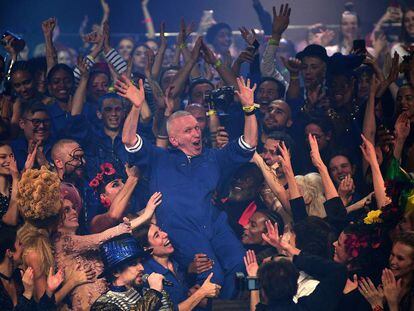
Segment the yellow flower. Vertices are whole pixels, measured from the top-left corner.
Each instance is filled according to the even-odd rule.
[[[382,211],[380,210],[372,210],[374,211],[370,211],[364,219],[364,223],[366,224],[381,223],[384,221],[380,218],[380,216],[382,213]]]

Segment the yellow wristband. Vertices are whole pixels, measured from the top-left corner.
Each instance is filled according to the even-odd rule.
[[[213,66],[215,68],[217,68],[221,66],[222,64],[221,60],[219,58]]]
[[[244,112],[248,112],[247,113],[254,111],[256,107],[254,106],[256,105],[251,105],[253,106],[244,107],[242,108]]]
[[[272,38],[271,37],[268,41],[269,46],[270,45],[273,45],[278,46],[279,44],[280,43],[276,40]]]
[[[183,43],[179,45],[179,49],[183,49],[187,47],[188,46],[184,43]]]
[[[217,115],[217,111],[215,110],[210,110],[207,112],[207,116],[210,116]]]

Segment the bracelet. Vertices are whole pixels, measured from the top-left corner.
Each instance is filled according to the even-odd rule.
[[[167,140],[168,138],[168,136],[157,135],[157,138],[161,140]]]
[[[210,116],[217,115],[217,111],[212,109],[210,109],[209,111],[208,109],[207,116]]]
[[[290,80],[298,80],[299,78],[299,76],[297,75],[293,75],[295,76],[290,76]]]
[[[187,44],[183,43],[178,46],[180,50],[181,48],[181,50],[187,48]]]
[[[377,305],[371,310],[376,311],[383,311],[384,310],[383,307],[382,307],[378,305]]]
[[[222,65],[222,61],[219,59],[218,59],[213,66],[213,67],[217,69],[219,67]]]
[[[280,43],[276,40],[272,38],[271,37],[268,41],[269,46],[270,45],[273,45],[278,46],[279,44]]]
[[[251,110],[253,111],[248,112],[244,111],[245,116],[250,116],[255,114],[255,109]]]
[[[244,107],[242,107],[243,110],[246,114],[246,112],[248,113],[254,111],[256,107],[255,107],[254,103],[252,106]]]

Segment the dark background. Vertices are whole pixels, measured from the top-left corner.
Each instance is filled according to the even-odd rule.
[[[89,28],[93,22],[100,22],[102,12],[99,0],[74,0],[70,1],[48,0],[0,0],[0,31],[7,29],[22,34],[29,43],[39,42],[42,38],[40,24],[42,20],[52,16],[57,16],[62,34],[68,33],[77,34],[79,26],[85,14],[89,16]],[[228,23],[235,29],[242,25],[249,27],[259,27],[259,21],[253,9],[251,0],[151,0],[148,6],[157,30],[161,21],[167,21],[167,31],[177,31],[181,16],[188,21],[199,22],[203,10],[214,10],[215,21],[224,21]],[[341,13],[344,7],[345,0],[292,0],[288,1],[292,8],[291,24],[300,25],[312,24],[318,22],[323,22],[327,24],[338,24]],[[110,24],[112,33],[141,33],[145,31],[141,9],[140,0],[107,0],[111,8]],[[369,31],[374,23],[381,17],[391,0],[355,0],[355,9],[361,17],[363,30]],[[272,4],[278,6],[283,2],[270,0],[261,0],[263,6],[270,12]],[[296,38],[304,35],[304,30],[290,30],[287,35]],[[75,42],[72,40],[80,40],[76,37],[62,36],[59,41]],[[113,41],[117,41],[115,35]]]

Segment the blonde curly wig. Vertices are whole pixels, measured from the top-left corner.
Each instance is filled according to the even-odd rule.
[[[324,193],[321,176],[317,173],[311,173],[304,175],[299,175],[295,176],[298,185],[303,195],[303,198],[306,203],[306,209],[309,216],[317,216],[322,218],[326,217],[325,209],[323,204],[326,200]]]
[[[42,166],[41,169],[31,169],[24,172],[18,184],[17,202],[20,211],[24,218],[30,221],[31,220],[35,221],[39,220],[41,221],[54,216],[57,216],[62,206],[60,194],[60,180],[57,174],[48,170],[46,167]]]

